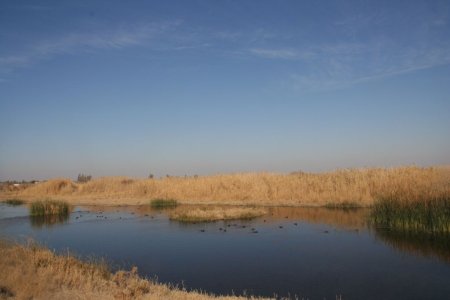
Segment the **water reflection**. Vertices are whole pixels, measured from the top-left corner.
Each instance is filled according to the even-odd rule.
[[[245,293],[264,296],[296,294],[305,299],[333,299],[338,295],[343,295],[342,299],[419,299],[423,298],[444,299],[450,294],[450,287],[447,282],[450,277],[450,240],[448,236],[426,236],[403,232],[394,232],[372,227],[368,224],[369,209],[346,210],[337,209],[286,207],[267,207],[268,215],[252,220],[231,221],[195,224],[183,224],[169,220],[170,211],[154,209],[149,205],[137,206],[100,206],[78,207],[68,216],[55,215],[42,217],[28,217],[24,208],[0,205],[0,234],[12,237],[30,236],[57,251],[71,250],[83,257],[94,255],[107,258],[111,264],[127,268],[132,265],[138,266],[141,275],[149,277],[157,276],[162,283],[185,284],[190,289],[201,289],[218,294]],[[183,205],[174,209],[184,210],[216,206],[189,206]]]
[[[405,252],[426,257],[434,257],[446,262],[450,262],[450,234],[429,234],[421,232],[409,231],[397,231],[384,228],[378,228],[371,226],[368,220],[370,213],[370,209],[354,209],[350,210],[340,209],[315,208],[293,207],[268,207],[268,214],[259,218],[254,222],[263,222],[268,225],[282,221],[285,222],[302,222],[316,224],[325,224],[340,229],[356,231],[369,231],[373,233],[378,240],[402,252]],[[159,215],[166,219],[172,210],[181,211],[197,208],[216,208],[225,206],[189,205],[181,205],[175,208],[165,209],[153,208],[148,205],[136,206],[109,207],[99,206],[90,206],[84,207],[89,211],[98,214],[124,213],[138,217],[147,217],[152,218]],[[62,224],[67,223],[69,219],[69,215],[50,215],[48,216],[30,216],[31,225],[36,228],[49,227]],[[192,224],[183,224],[179,226],[188,228]]]
[[[361,231],[369,230],[374,234],[377,239],[399,251],[427,257],[434,257],[446,262],[450,262],[450,234],[435,234],[412,231],[397,231],[384,228],[378,228],[369,224],[368,219],[370,213],[370,209],[354,209],[350,210],[338,209],[294,207],[268,207],[268,214],[260,218],[258,222],[263,222],[269,224],[278,222],[282,220],[285,222],[303,222],[315,224],[325,224],[340,229]],[[159,215],[165,218],[173,210],[179,211],[197,208],[215,208],[224,206],[190,205],[181,205],[175,208],[167,209],[152,208],[149,204],[139,206],[118,206],[114,207],[96,206],[90,206],[84,207],[89,211],[100,214],[123,213],[130,214],[131,216],[152,218]],[[33,216],[29,216],[32,227],[37,228],[51,227],[68,223],[70,214],[62,215]],[[14,215],[9,210],[14,210],[12,206],[8,210],[9,214]],[[186,224],[182,227],[188,227],[192,225]],[[2,206],[3,210],[8,207]],[[77,216],[82,214],[76,213]]]
[[[318,207],[314,208],[308,207],[267,207],[268,214],[256,219],[263,220],[269,223],[272,222],[277,222],[281,220],[288,221],[302,221],[310,223],[330,225],[337,228],[354,230],[355,229],[362,230],[367,228],[367,218],[370,212],[370,209],[330,209]],[[87,206],[86,208],[91,211],[118,212],[128,212],[142,217],[147,216],[153,216],[157,214],[168,215],[173,211],[178,212],[200,208],[203,209],[230,208],[239,206],[196,205],[180,205],[175,208],[163,209],[153,208],[149,205],[142,205],[140,206],[106,207],[96,206]]]
[[[356,229],[361,230],[367,228],[367,217],[369,214],[369,209],[356,209],[352,210],[342,209],[331,209],[316,207],[317,208],[305,207],[273,207],[269,209],[269,215],[267,219],[277,221],[275,220],[284,219],[301,220],[309,223],[320,224],[325,224],[342,229],[349,229],[351,230]]]
[[[433,233],[426,233],[422,231],[404,230],[404,231],[381,228],[374,228],[375,236],[380,240],[401,252],[405,252],[420,256],[429,257],[435,257],[450,264],[450,235],[446,233],[439,234]]]
[[[68,214],[56,214],[52,215],[34,216],[29,216],[31,225],[35,228],[50,227],[66,223],[68,220],[70,215]]]

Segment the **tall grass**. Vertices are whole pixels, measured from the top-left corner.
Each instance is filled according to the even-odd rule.
[[[70,214],[71,206],[67,203],[62,201],[50,200],[45,200],[41,201],[37,201],[30,204],[30,208],[29,211],[31,216],[42,216],[57,215],[66,216]]]
[[[216,296],[200,292],[192,291],[188,292],[184,289],[177,288],[139,277],[136,267],[129,271],[122,270],[112,273],[105,263],[93,263],[83,262],[70,255],[58,255],[47,249],[34,245],[23,246],[0,241],[0,286],[4,293],[10,295],[15,299],[120,299],[124,300],[139,299],[169,299],[200,300],[221,299],[225,300],[256,299],[252,297]],[[0,299],[4,296],[0,294]]]
[[[255,205],[324,206],[329,203],[353,203],[359,206],[370,206],[378,199],[393,192],[404,198],[426,197],[430,194],[442,194],[450,196],[450,168],[444,167],[421,168],[417,167],[401,167],[397,168],[381,168],[349,169],[320,173],[311,173],[299,172],[291,174],[259,173],[228,174],[220,175],[192,177],[167,177],[159,179],[137,179],[131,180],[125,177],[107,177],[94,179],[86,183],[80,184],[67,179],[56,179],[33,185],[21,191],[13,192],[0,192],[0,198],[9,198],[16,197],[26,199],[50,198],[59,199],[81,204],[143,204],[148,203],[148,199],[176,199],[183,204],[202,204]],[[127,184],[122,184],[126,180]]]
[[[404,231],[410,231],[436,233],[446,233],[450,234],[450,197],[442,196],[428,199],[414,200],[414,199],[407,201],[397,198],[382,198],[374,204],[371,215],[372,221],[376,226],[381,227]]]

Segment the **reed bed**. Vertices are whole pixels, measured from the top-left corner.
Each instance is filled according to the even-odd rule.
[[[450,197],[445,197],[440,197],[425,199],[412,199],[404,200],[397,198],[382,198],[374,204],[371,215],[372,221],[377,227],[389,228],[404,231],[425,232],[442,234],[443,233],[450,234]]]
[[[189,292],[185,290],[142,278],[138,274],[136,267],[129,271],[119,271],[112,273],[104,262],[83,262],[71,255],[58,255],[47,249],[32,244],[24,246],[0,241],[0,298],[29,299],[120,299],[124,300],[133,299],[180,299],[193,300],[222,299],[226,300],[249,299],[248,297],[243,298],[232,296],[217,296],[195,291]]]
[[[177,206],[178,204],[177,200],[173,199],[154,199],[150,201],[150,206],[153,208],[172,208]]]
[[[298,172],[290,174],[258,173],[229,174],[208,176],[178,177],[173,176],[159,179],[132,179],[124,177],[105,177],[92,180],[86,183],[77,183],[67,179],[55,179],[33,185],[21,191],[9,192],[0,192],[0,198],[19,198],[29,200],[46,198],[59,199],[78,204],[147,204],[150,199],[177,199],[180,204],[212,204],[277,206],[281,205],[294,206],[324,206],[331,203],[353,203],[359,206],[371,206],[378,199],[396,192],[396,196],[403,198],[427,197],[431,194],[450,196],[450,167],[437,167],[423,168],[412,166],[413,167],[346,169],[323,173],[312,173]]]
[[[66,216],[70,214],[71,206],[67,203],[62,201],[50,200],[42,200],[44,201],[40,201],[32,202],[30,205],[30,210],[29,208],[30,216],[48,216],[55,215]]]
[[[247,207],[202,207],[204,208],[187,209],[183,211],[175,211],[171,213],[169,217],[171,220],[175,220],[186,223],[205,222],[210,222],[222,220],[249,219],[251,219],[262,216],[268,213],[268,210],[263,208]]]

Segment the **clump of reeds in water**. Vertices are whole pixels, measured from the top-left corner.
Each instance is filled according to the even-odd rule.
[[[170,219],[185,223],[208,222],[212,222],[222,220],[245,219],[251,219],[262,216],[268,213],[267,209],[263,208],[249,207],[232,207],[228,208],[216,207],[209,208],[208,206],[203,208],[197,208],[181,211],[175,211],[170,214]]]
[[[44,216],[55,215],[66,216],[70,214],[71,206],[65,202],[53,200],[45,200],[43,201],[38,201],[31,203],[30,208],[30,215],[33,216]]]
[[[418,231],[432,233],[441,233],[450,234],[450,197],[446,196],[438,196],[424,200],[413,200],[409,201],[401,200],[391,197],[385,197],[378,200],[374,205],[372,209],[371,218],[373,224],[378,227],[388,228],[396,230],[409,231]]]
[[[24,204],[24,201],[19,199],[8,199],[3,202],[9,205],[16,206],[18,206]]]
[[[152,199],[150,203],[151,207],[156,208],[169,208],[176,207],[178,204],[177,200],[173,199]]]

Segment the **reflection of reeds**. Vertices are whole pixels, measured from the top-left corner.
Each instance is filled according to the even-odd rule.
[[[65,216],[69,215],[70,211],[70,207],[68,203],[61,201],[49,200],[46,200],[42,201],[37,201],[30,204],[30,215],[33,216],[41,216],[58,215]]]
[[[296,208],[282,207],[269,208],[269,214],[266,218],[269,220],[273,219],[275,220],[282,219],[306,221],[307,222],[319,224],[327,224],[338,228],[349,229],[365,229],[367,225],[367,216],[369,213],[369,209],[362,208],[347,210],[342,209],[314,208],[304,208],[300,207]]]
[[[425,233],[422,231],[406,230],[398,230],[379,228],[374,227],[375,233],[377,237],[394,248],[403,251],[422,256],[429,256],[436,257],[446,262],[450,262],[450,235],[448,234],[437,233],[433,234]]]
[[[30,215],[30,221],[32,226],[35,227],[40,228],[44,226],[50,227],[54,225],[61,224],[65,223],[68,219],[69,218],[69,214],[54,214],[50,215]]]
[[[57,255],[51,251],[34,245],[26,246],[14,245],[0,241],[0,281],[2,291],[16,299],[121,299],[125,300],[138,299],[177,299],[196,300],[219,299],[229,300],[248,299],[233,296],[225,297],[218,297],[195,291],[189,292],[142,278],[137,273],[137,267],[129,271],[118,271],[112,274],[105,263],[89,263],[83,262],[70,255]]]
[[[354,202],[344,201],[345,202],[331,203],[327,203],[325,206],[325,208],[332,209],[336,209],[351,210],[360,208],[361,206]]]
[[[268,210],[263,208],[243,207],[204,207],[202,208],[188,209],[175,211],[170,214],[170,220],[176,220],[182,222],[188,223],[195,222],[208,222],[222,220],[247,219],[252,219],[266,214]]]
[[[178,204],[176,200],[172,199],[154,199],[150,201],[150,203],[151,207],[156,208],[169,208],[176,207]]]
[[[23,200],[17,199],[8,199],[3,202],[9,205],[16,206],[17,206],[21,205],[25,203]]]
[[[409,230],[417,232],[440,233],[446,233],[450,234],[450,197],[446,196],[441,197],[433,197],[422,199],[403,199],[398,197],[388,198],[390,197],[382,198],[374,204],[371,215],[371,218],[375,226],[405,231]]]
[[[442,167],[429,168],[409,167],[388,169],[378,168],[342,170],[323,173],[305,173],[301,172],[290,174],[256,173],[232,174],[192,177],[177,177],[173,176],[160,179],[139,179],[129,180],[123,177],[107,177],[95,179],[83,184],[76,183],[66,179],[56,179],[30,186],[26,189],[9,194],[2,192],[0,197],[17,197],[25,199],[33,199],[45,197],[57,198],[78,203],[117,204],[141,204],[148,203],[148,199],[178,199],[182,204],[274,205],[303,205],[322,206],[328,203],[341,203],[350,202],[360,206],[370,206],[377,199],[393,193],[398,197],[405,198],[425,197],[431,194],[450,196],[450,169]]]

